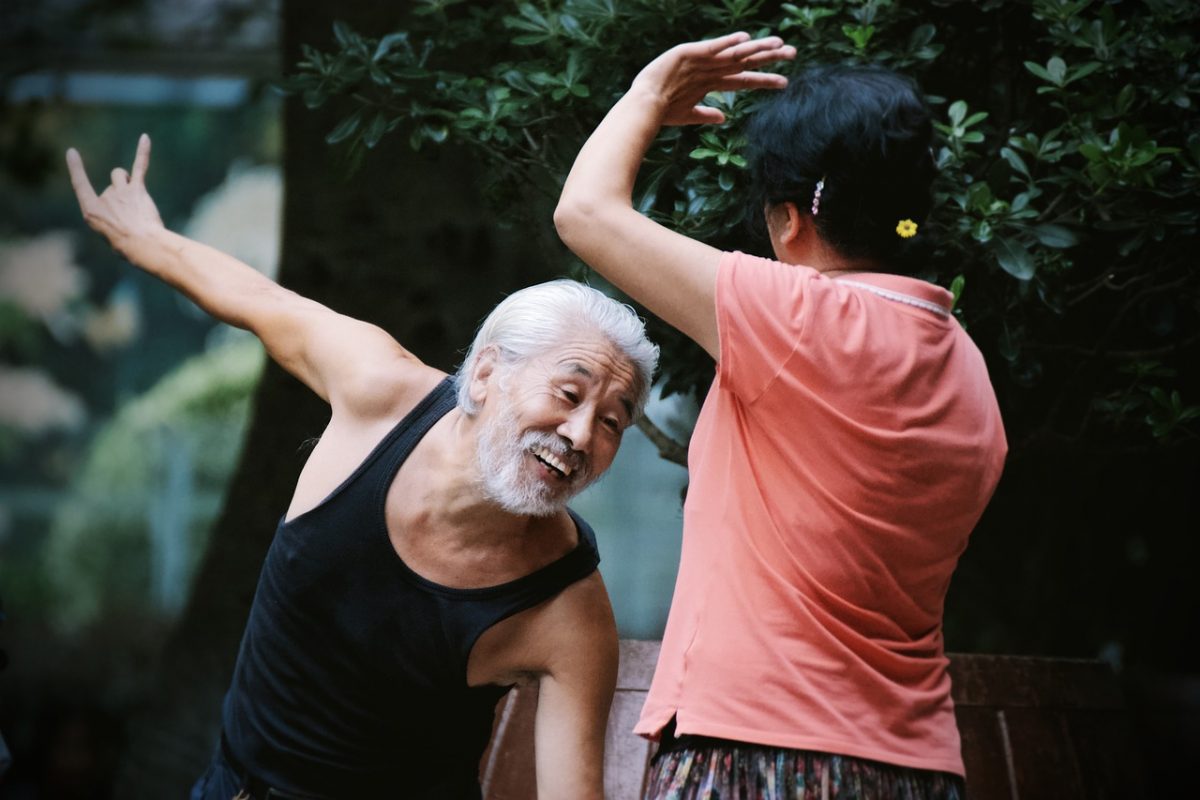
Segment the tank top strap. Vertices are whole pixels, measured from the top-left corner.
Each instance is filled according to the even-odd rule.
[[[557,595],[569,586],[595,572],[600,561],[595,535],[589,524],[572,510],[567,509],[577,531],[578,541],[573,549],[558,559],[526,575],[505,584],[477,589],[451,589],[426,583],[426,587],[442,596],[445,629],[457,643],[464,673],[471,650],[484,631],[506,618],[533,607]]]
[[[370,486],[377,502],[382,503],[397,472],[419,442],[437,422],[457,405],[454,377],[448,376],[419,402],[388,434],[375,450],[371,463],[366,465],[366,483]]]

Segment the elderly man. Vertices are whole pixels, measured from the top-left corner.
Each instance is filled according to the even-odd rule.
[[[509,296],[486,318],[458,374],[454,378],[424,364],[383,331],[290,292],[225,254],[166,230],[144,186],[151,143],[142,136],[131,172],[112,170],[112,184],[97,197],[74,150],[66,158],[85,220],[131,263],[169,283],[217,318],[255,333],[275,360],[330,404],[331,420],[304,468],[266,559],[224,706],[221,745],[193,798],[342,797],[478,798],[478,763],[490,734],[495,703],[514,683],[537,680],[536,762],[540,798],[601,798],[604,728],[615,681],[617,643],[611,609],[601,578],[593,533],[564,503],[610,466],[624,431],[641,411],[658,354],[633,311],[578,283],[557,280]]]

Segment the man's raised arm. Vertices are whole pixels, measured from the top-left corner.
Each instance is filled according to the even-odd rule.
[[[71,181],[87,225],[103,235],[114,249],[136,266],[170,284],[218,320],[253,332],[263,343],[271,357],[337,410],[370,415],[380,411],[372,406],[389,401],[381,383],[370,380],[370,374],[389,374],[394,380],[422,364],[380,328],[334,312],[283,287],[237,259],[166,229],[144,183],[150,156],[150,139],[144,134],[140,137],[131,173],[119,167],[111,171],[111,184],[97,195],[88,178],[80,154],[72,148],[66,155]]]

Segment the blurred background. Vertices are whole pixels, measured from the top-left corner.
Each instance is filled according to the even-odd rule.
[[[296,382],[268,363],[253,337],[214,323],[167,288],[129,267],[82,224],[62,161],[67,146],[80,149],[94,184],[104,184],[112,166],[130,166],[138,133],[149,132],[155,145],[147,183],[168,227],[228,252],[335,309],[382,325],[428,363],[453,370],[478,321],[508,291],[565,273],[572,266],[545,223],[496,212],[507,201],[478,156],[452,141],[417,151],[400,137],[376,137],[368,153],[331,146],[326,140],[357,106],[345,96],[315,109],[277,90],[309,45],[337,48],[333,22],[343,20],[376,37],[405,24],[407,12],[434,14],[459,3],[373,4],[356,0],[333,7],[310,0],[6,0],[0,7],[0,603],[0,729],[13,763],[0,778],[0,798],[174,797],[208,759],[218,709],[263,553],[325,412]],[[956,576],[947,607],[947,649],[1105,659],[1122,679],[1147,764],[1168,775],[1200,741],[1200,601],[1194,585],[1200,476],[1196,429],[1182,424],[1165,440],[1103,450],[1028,430]],[[677,568],[685,474],[639,431],[630,431],[610,474],[574,506],[597,529],[604,573],[623,638],[660,637]],[[679,390],[653,400],[649,413],[667,435],[684,442],[697,410],[693,395]],[[1161,335],[1195,349],[1195,282],[1181,289],[1178,320]],[[1019,391],[1001,392],[1010,422],[1029,410]],[[532,25],[543,5],[515,3],[511,10]],[[529,215],[548,214],[545,198],[529,202]],[[1196,93],[1195,76],[1184,76],[1185,100]],[[827,2],[839,12],[873,4]],[[1195,360],[1181,385],[1196,388]],[[930,2],[946,18],[954,4]],[[596,123],[584,109],[578,130]]]

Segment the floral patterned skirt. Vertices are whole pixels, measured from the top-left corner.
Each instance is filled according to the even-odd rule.
[[[960,776],[947,773],[902,767],[864,759],[812,751],[772,747],[692,735],[673,737],[668,727],[649,771],[645,800],[964,800],[964,782]]]

